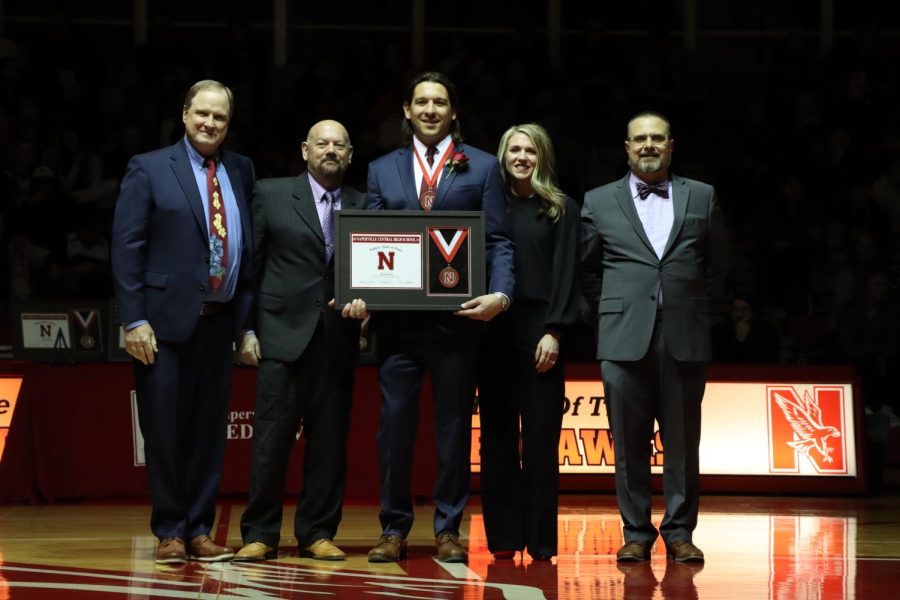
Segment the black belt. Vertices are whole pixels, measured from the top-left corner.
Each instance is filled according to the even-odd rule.
[[[215,315],[224,310],[226,303],[220,302],[205,302],[201,304],[200,311],[200,316],[210,316]]]

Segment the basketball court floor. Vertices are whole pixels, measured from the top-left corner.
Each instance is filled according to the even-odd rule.
[[[430,506],[418,507],[408,558],[394,565],[368,564],[365,554],[379,535],[376,505],[349,503],[336,542],[348,555],[348,561],[332,563],[299,558],[291,527],[294,506],[287,506],[279,559],[262,563],[187,563],[181,566],[158,566],[152,560],[155,541],[148,531],[149,507],[143,504],[0,505],[0,599],[126,599],[369,598],[508,600],[633,598],[638,599],[843,599],[900,597],[900,493],[871,498],[704,496],[694,542],[706,552],[706,564],[692,565],[669,561],[660,542],[647,563],[619,565],[614,556],[621,543],[620,522],[613,494],[564,495],[560,498],[559,555],[550,562],[534,562],[525,553],[512,560],[495,560],[487,550],[478,496],[473,497],[460,535],[470,551],[469,564],[440,564],[434,559]],[[214,540],[239,548],[242,503],[226,500],[220,503]]]

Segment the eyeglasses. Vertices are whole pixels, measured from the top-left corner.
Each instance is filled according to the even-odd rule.
[[[652,145],[662,145],[668,141],[668,136],[663,134],[653,134],[649,135],[639,135],[629,138],[625,138],[628,142],[639,146],[642,145],[646,145],[648,142]]]

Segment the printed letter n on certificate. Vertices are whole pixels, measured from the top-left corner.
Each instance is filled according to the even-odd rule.
[[[402,289],[419,290],[423,289],[422,274],[423,236],[418,233],[351,233],[350,254],[350,289]]]

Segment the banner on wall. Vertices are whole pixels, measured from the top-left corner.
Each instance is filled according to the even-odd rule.
[[[700,471],[702,475],[731,475],[857,477],[857,464],[852,385],[848,383],[752,382],[731,383],[709,382],[702,404],[702,430],[700,452]],[[600,381],[568,380],[559,448],[560,474],[613,474],[615,457],[602,386]],[[651,443],[651,472],[661,473],[665,458],[665,450],[657,425]],[[473,416],[472,456],[472,472],[480,472],[480,415]]]
[[[2,460],[6,440],[15,410],[18,397],[22,382],[21,376],[13,376],[11,377],[0,377],[0,460]]]

